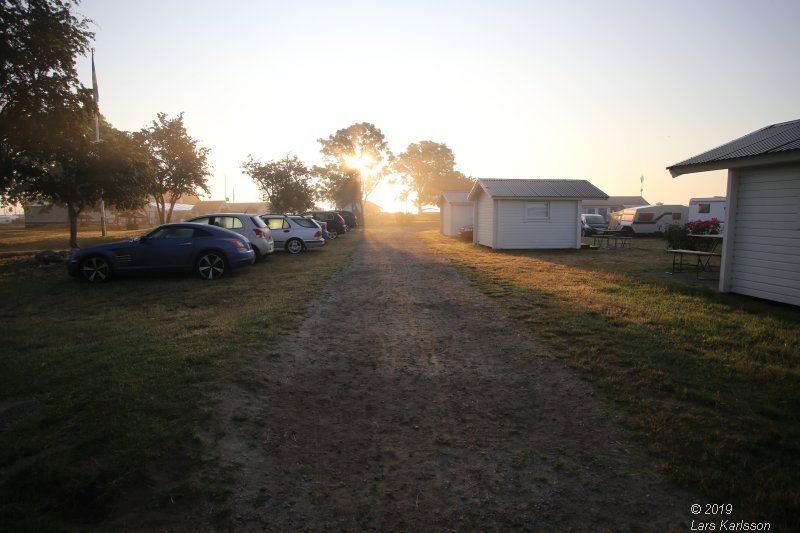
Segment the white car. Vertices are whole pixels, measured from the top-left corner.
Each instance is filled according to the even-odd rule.
[[[205,214],[185,221],[216,226],[231,230],[247,238],[256,252],[258,260],[274,252],[275,248],[275,243],[270,229],[258,215],[242,213],[214,213],[210,214]]]
[[[306,249],[324,246],[325,240],[322,236],[322,230],[314,221],[302,216],[267,214],[260,217],[271,230],[275,243],[276,250],[284,250],[295,255]]]

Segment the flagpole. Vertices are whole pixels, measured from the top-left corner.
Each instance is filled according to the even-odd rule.
[[[99,144],[100,140],[99,117],[99,94],[94,57],[94,47],[91,51],[92,79],[93,99],[96,105],[96,109],[94,114],[95,126],[95,142]],[[103,191],[101,189],[100,206],[100,212],[101,234],[104,238],[107,235],[106,216]]]

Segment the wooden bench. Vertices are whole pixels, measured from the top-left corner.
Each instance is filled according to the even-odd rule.
[[[684,272],[684,264],[683,259],[685,255],[691,257],[696,260],[691,271],[697,272],[698,278],[701,272],[712,272],[713,268],[710,263],[712,257],[721,257],[721,253],[682,249],[670,249],[666,251],[673,253],[672,268],[671,273]],[[685,266],[693,265],[690,263]]]

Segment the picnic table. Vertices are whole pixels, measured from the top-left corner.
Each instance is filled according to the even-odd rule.
[[[691,239],[699,239],[702,241],[707,241],[703,246],[704,250],[671,249],[666,251],[672,252],[672,274],[679,272],[687,272],[683,266],[690,267],[689,272],[696,272],[699,280],[701,272],[713,272],[714,268],[710,260],[715,257],[722,257],[721,253],[716,251],[723,239],[723,235],[692,235]],[[689,258],[688,263],[684,263],[684,256]]]
[[[624,235],[622,232],[611,230],[593,236],[593,246],[600,248],[604,247],[607,248],[611,248],[613,243],[614,248],[620,247],[623,248],[627,247],[630,248],[632,237]]]
[[[698,242],[702,243],[702,251],[715,252],[723,239],[723,235],[719,234],[704,234],[700,235],[690,235],[690,239],[695,239],[700,240]]]

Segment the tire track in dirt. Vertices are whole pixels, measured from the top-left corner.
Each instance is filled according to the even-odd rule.
[[[216,529],[242,531],[406,530],[667,531],[687,529],[693,497],[665,482],[649,458],[625,437],[593,388],[542,349],[505,318],[490,300],[470,287],[445,260],[432,254],[410,231],[371,231],[347,268],[335,276],[300,328],[258,354],[251,366],[218,396],[218,427],[210,445],[213,456],[235,472],[228,520]]]

